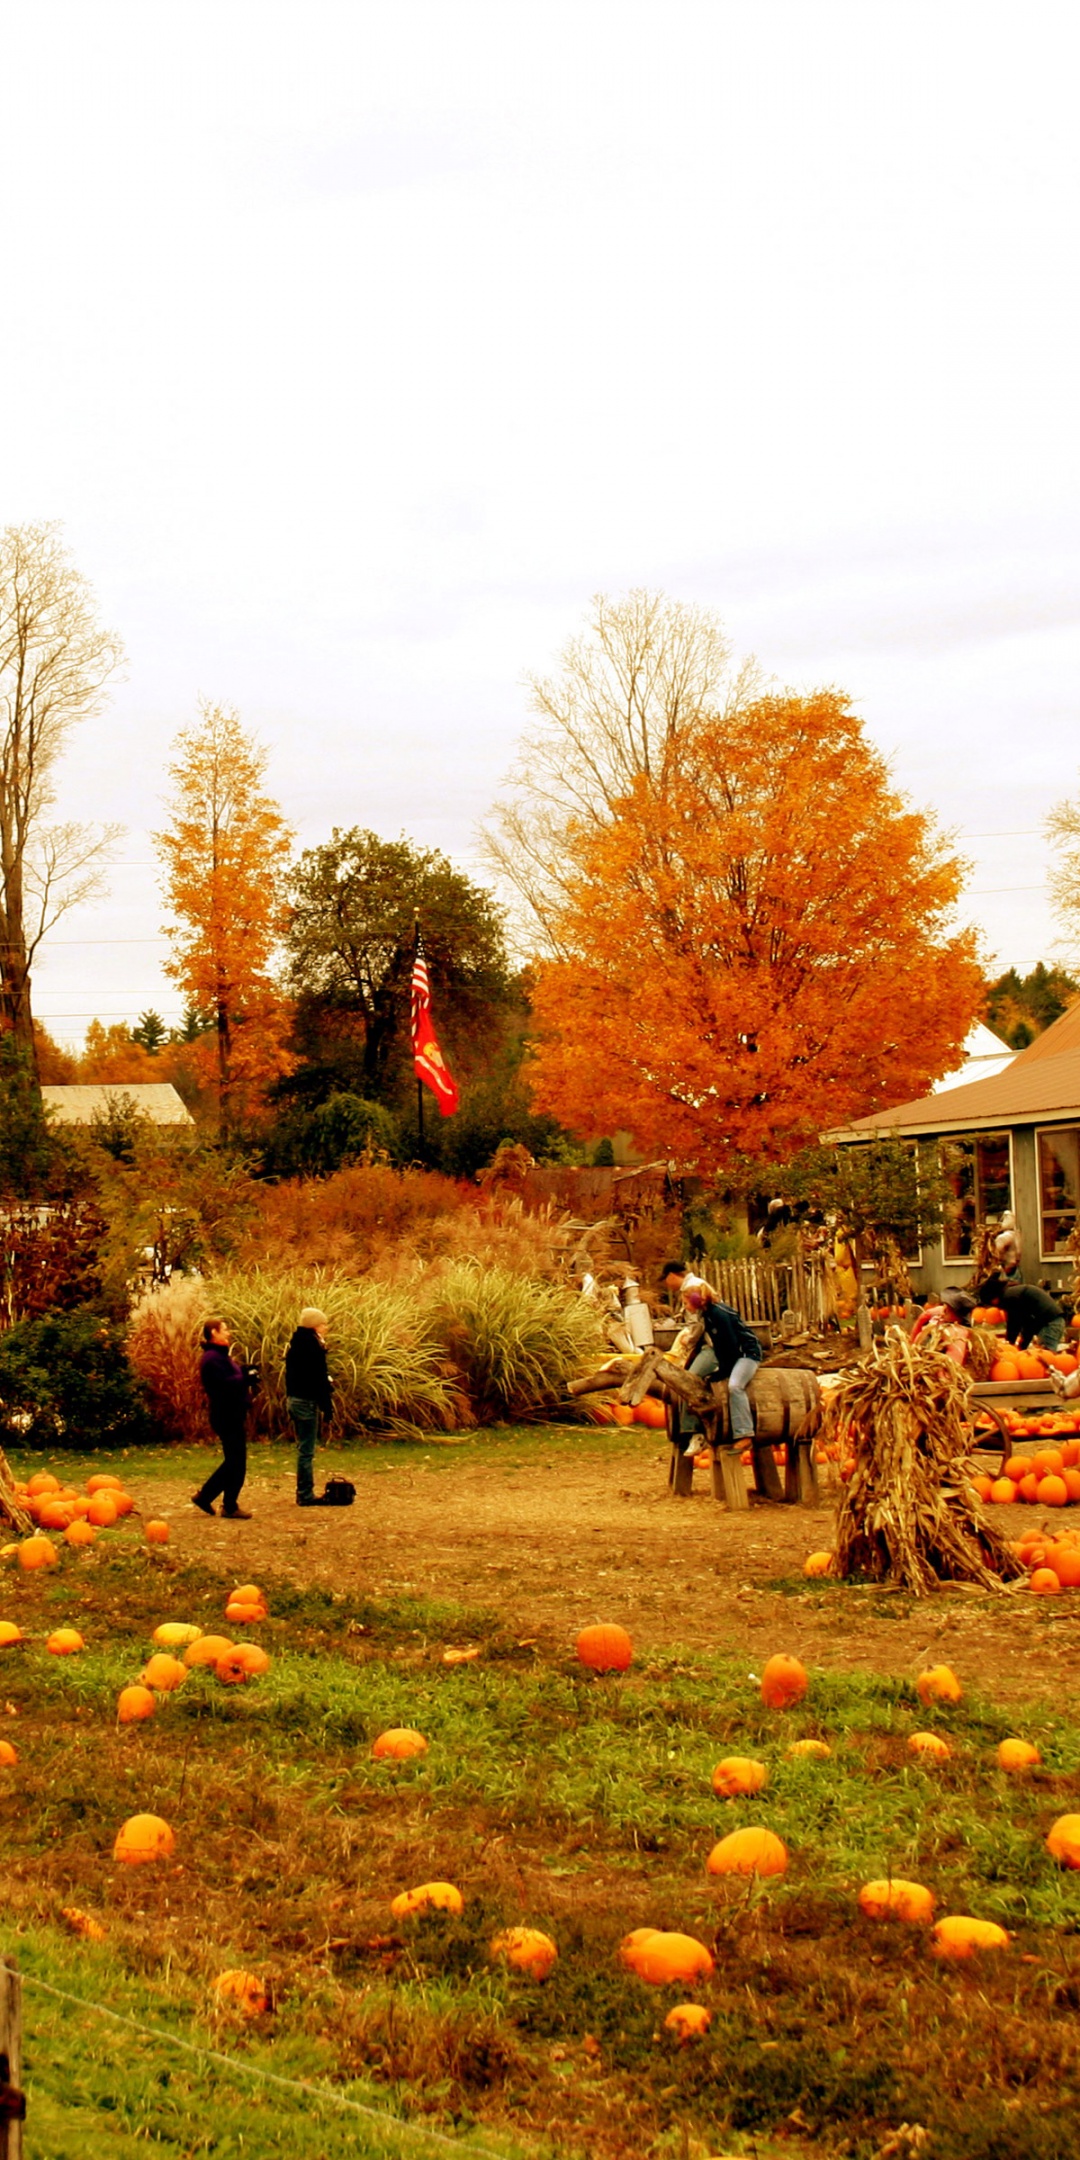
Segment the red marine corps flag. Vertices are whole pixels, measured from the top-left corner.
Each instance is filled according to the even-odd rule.
[[[458,1090],[443,1057],[432,1026],[430,981],[420,928],[417,923],[415,953],[411,990],[411,1022],[415,1072],[418,1079],[435,1094],[442,1116],[447,1116],[458,1110]],[[422,1125],[422,1097],[420,1097],[421,1121]]]

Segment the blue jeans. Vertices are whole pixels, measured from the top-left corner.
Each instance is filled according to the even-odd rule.
[[[297,1500],[308,1498],[314,1494],[314,1458],[319,1426],[319,1409],[316,1403],[307,1399],[287,1397],[287,1408],[297,1440]]]
[[[737,1360],[729,1376],[729,1403],[732,1437],[735,1442],[750,1439],[754,1436],[753,1414],[746,1391],[758,1368],[758,1360],[744,1357]],[[688,1368],[689,1372],[706,1381],[718,1371],[717,1360],[710,1344],[706,1341],[696,1353]],[[684,1410],[680,1414],[680,1439],[700,1429],[700,1421],[694,1413]]]

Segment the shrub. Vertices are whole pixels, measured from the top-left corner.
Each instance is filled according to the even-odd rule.
[[[564,1397],[567,1382],[593,1356],[603,1355],[603,1338],[596,1310],[577,1294],[556,1284],[467,1260],[449,1265],[431,1289],[431,1317],[481,1422],[538,1415]]]
[[[192,1444],[210,1438],[206,1399],[198,1376],[202,1325],[211,1312],[207,1285],[199,1278],[176,1275],[167,1284],[146,1292],[133,1310],[127,1334],[127,1353],[133,1369],[144,1388],[155,1417],[167,1438]]]
[[[18,1324],[0,1338],[0,1422],[3,1430],[20,1444],[33,1447],[114,1447],[146,1444],[157,1438],[142,1388],[125,1355],[124,1329],[89,1310],[78,1309]]]
[[[398,1171],[385,1164],[355,1165],[322,1180],[294,1179],[257,1188],[255,1217],[245,1226],[236,1261],[268,1268],[364,1271],[403,1238],[422,1245],[425,1231],[434,1219],[452,1212],[474,1199],[467,1189],[438,1173],[411,1169]]]
[[[345,1167],[384,1159],[393,1162],[400,1158],[401,1146],[397,1120],[384,1106],[365,1100],[352,1092],[337,1092],[315,1108],[293,1108],[278,1118],[264,1149],[264,1167],[269,1175],[320,1177],[332,1175]]]

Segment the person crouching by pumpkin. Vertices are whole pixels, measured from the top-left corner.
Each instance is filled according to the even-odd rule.
[[[970,1347],[971,1315],[975,1308],[975,1301],[966,1291],[950,1288],[941,1293],[939,1298],[930,1300],[920,1314],[911,1332],[912,1345],[929,1327],[936,1327],[941,1331],[943,1352],[959,1367],[964,1367]]]
[[[192,1504],[208,1515],[216,1513],[213,1503],[219,1493],[223,1497],[222,1515],[232,1519],[251,1520],[250,1513],[239,1506],[239,1495],[246,1478],[246,1424],[251,1398],[258,1384],[257,1368],[240,1364],[230,1354],[230,1332],[224,1320],[208,1318],[203,1327],[199,1378],[207,1398],[209,1423],[222,1448],[223,1461],[192,1497]]]
[[[296,1505],[301,1506],[324,1505],[325,1495],[316,1495],[314,1488],[314,1458],[319,1429],[320,1414],[328,1419],[332,1413],[332,1383],[329,1376],[326,1351],[327,1316],[319,1308],[307,1307],[302,1310],[287,1350],[285,1364],[285,1385],[288,1411],[297,1442],[297,1476]]]
[[[700,1316],[706,1340],[691,1361],[688,1370],[703,1379],[716,1378],[728,1381],[729,1413],[732,1439],[736,1444],[753,1439],[755,1427],[747,1390],[762,1358],[761,1342],[735,1309],[724,1303],[707,1283],[702,1282],[682,1291],[687,1311]],[[688,1431],[690,1436],[683,1451],[691,1458],[700,1452],[705,1444],[696,1415],[680,1412],[680,1442]]]

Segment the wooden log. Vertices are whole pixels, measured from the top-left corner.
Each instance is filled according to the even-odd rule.
[[[712,1481],[714,1499],[722,1502],[732,1511],[748,1511],[749,1503],[745,1477],[738,1450],[733,1447],[722,1446],[713,1449]]]
[[[636,1368],[638,1361],[637,1354],[633,1353],[608,1361],[601,1367],[568,1383],[567,1390],[568,1397],[576,1398],[587,1393],[614,1389],[621,1386]]]
[[[620,1389],[619,1400],[634,1408],[648,1393],[660,1393],[663,1399],[674,1399],[701,1416],[711,1414],[716,1408],[710,1387],[697,1376],[670,1362],[662,1352],[654,1347],[644,1353],[639,1365]]]
[[[21,2089],[21,1982],[6,1952],[0,1950],[0,2160],[22,2160],[23,2150],[22,2125],[26,2112],[26,2101]]]
[[[675,1497],[683,1498],[692,1497],[693,1481],[693,1459],[688,1457],[685,1452],[673,1445],[669,1470],[669,1484]]]

